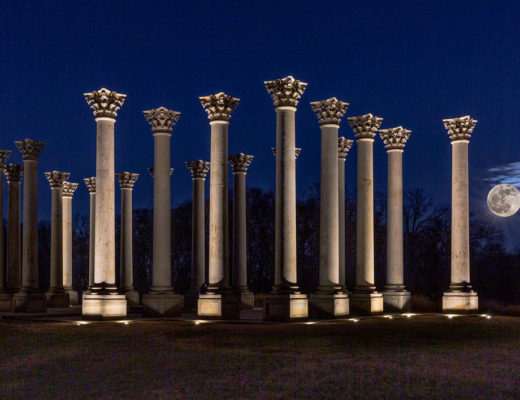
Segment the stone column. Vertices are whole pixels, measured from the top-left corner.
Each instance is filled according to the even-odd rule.
[[[405,144],[409,137],[411,131],[400,126],[395,128],[380,130],[380,136],[384,143],[388,153],[387,225],[387,281],[383,293],[384,305],[385,311],[394,312],[402,312],[411,310],[411,296],[409,292],[405,290],[403,272],[403,194],[402,171],[402,155]]]
[[[132,193],[134,185],[140,174],[127,172],[123,172],[115,175],[120,184],[121,192],[121,225],[120,248],[120,292],[125,294],[128,308],[139,307],[139,295],[133,286],[133,239],[132,214],[133,210],[132,201]]]
[[[383,301],[382,294],[376,291],[374,276],[374,215],[373,182],[373,143],[375,135],[383,120],[369,113],[363,116],[348,118],[357,140],[357,212],[356,235],[356,286],[350,297],[351,309],[357,313],[372,314],[383,312]]]
[[[40,290],[38,278],[38,160],[41,152],[45,146],[45,143],[29,139],[19,141],[15,141],[15,145],[22,154],[24,165],[23,208],[22,258],[22,290],[14,296],[13,301],[14,311],[23,312],[44,312],[46,309],[46,298],[44,293]]]
[[[316,318],[326,318],[343,317],[349,314],[349,302],[347,293],[341,288],[339,280],[339,223],[338,170],[338,132],[341,119],[347,110],[348,104],[334,97],[326,100],[310,103],[312,108],[316,112],[321,128],[321,174],[320,197],[320,231],[319,284],[317,292],[309,296],[311,315]]]
[[[148,171],[151,177],[154,178],[154,169],[155,168],[151,167],[147,169],[149,170]],[[173,174],[174,170],[174,168],[170,168],[170,177]]]
[[[72,198],[74,193],[78,186],[78,183],[63,182],[62,193],[63,225],[63,285],[65,292],[69,294],[70,304],[75,305],[79,304],[78,293],[73,288],[72,257],[73,253],[72,232]]]
[[[196,312],[200,290],[205,283],[205,187],[204,187],[206,175],[210,167],[210,163],[202,160],[194,160],[196,161],[186,162],[186,166],[191,172],[193,183],[192,222],[192,238],[191,281],[190,288],[184,298],[184,305],[185,309]]]
[[[301,152],[301,148],[299,148],[295,147],[295,160],[297,160]],[[276,158],[276,147],[272,147],[271,149],[273,153],[273,154]]]
[[[229,286],[229,241],[228,236],[229,232],[228,221],[228,127],[231,114],[239,103],[238,99],[221,92],[214,95],[200,97],[200,101],[210,120],[211,132],[210,178],[209,243],[208,285],[207,293],[199,295],[198,308],[197,314],[202,317],[224,319],[239,319],[239,299],[237,295],[232,293]]]
[[[152,171],[154,182],[153,236],[153,267],[152,286],[150,292],[143,296],[144,312],[149,315],[170,316],[179,316],[181,311],[183,302],[183,297],[173,292],[171,281],[171,198],[170,163],[170,142],[173,126],[180,117],[180,113],[163,107],[143,112],[146,119],[151,124],[154,140],[154,167]]]
[[[240,309],[254,309],[254,294],[248,290],[247,249],[247,231],[246,208],[246,172],[254,156],[240,153],[228,156],[232,167],[234,183],[233,184],[233,254],[232,289],[240,295]]]
[[[10,311],[12,306],[12,294],[7,291],[5,275],[4,252],[4,222],[3,217],[4,213],[3,200],[3,177],[6,167],[6,161],[9,157],[12,151],[4,150],[0,150],[0,311]]]
[[[46,172],[45,175],[50,184],[52,193],[51,230],[50,278],[50,288],[47,294],[47,306],[55,308],[60,307],[69,307],[70,303],[69,294],[65,292],[63,285],[63,218],[62,197],[63,183],[68,179],[70,174],[53,170],[52,172]]]
[[[84,178],[85,185],[86,185],[89,191],[90,203],[90,209],[89,232],[89,276],[88,287],[87,292],[89,292],[94,284],[94,271],[95,249],[95,219],[96,197],[96,180],[95,176],[90,178]]]
[[[345,164],[347,155],[352,146],[353,141],[345,138],[346,137],[338,137],[338,202],[339,210],[338,214],[339,220],[339,284],[342,289],[346,291],[346,259],[345,254],[346,232],[345,225],[346,221],[345,208]]]
[[[115,281],[115,189],[114,174],[114,127],[118,111],[125,101],[126,96],[103,88],[99,90],[84,94],[86,101],[93,110],[97,127],[96,152],[96,191],[95,226],[94,284],[88,293],[83,294],[82,314],[84,318],[93,319],[106,319],[126,316],[127,312],[126,297],[118,293]]]
[[[458,118],[442,120],[452,143],[452,207],[451,230],[451,283],[448,291],[443,294],[442,305],[444,312],[478,312],[478,297],[476,292],[472,290],[470,283],[470,257],[469,216],[469,202],[468,151],[469,140],[477,122],[469,116]]]
[[[274,268],[275,276],[273,290],[271,294],[265,298],[263,308],[264,320],[291,321],[308,317],[308,296],[300,293],[297,284],[296,212],[296,178],[295,155],[295,114],[298,103],[308,85],[290,76],[285,78],[265,82],[266,89],[271,95],[274,103],[276,114],[276,148],[278,153],[276,157],[275,239],[275,263]]]

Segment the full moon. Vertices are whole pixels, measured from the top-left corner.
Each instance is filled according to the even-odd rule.
[[[520,193],[516,187],[508,184],[500,184],[493,187],[488,194],[487,201],[488,206],[491,211],[498,216],[503,217],[509,217],[516,213],[520,208]]]

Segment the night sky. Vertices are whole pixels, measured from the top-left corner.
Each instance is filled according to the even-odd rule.
[[[441,119],[469,115],[478,120],[470,145],[470,210],[504,229],[510,247],[520,244],[515,228],[519,226],[520,214],[503,220],[492,216],[486,205],[487,193],[496,180],[520,185],[518,130],[520,119],[518,92],[520,85],[520,8],[515,1],[259,1],[187,1],[159,2],[77,1],[49,2],[43,1],[3,2],[0,11],[0,103],[2,108],[0,148],[14,150],[8,162],[21,163],[21,156],[12,141],[31,137],[48,143],[40,158],[39,219],[50,219],[51,190],[42,172],[52,170],[71,172],[70,182],[81,182],[73,200],[73,212],[88,213],[88,193],[82,178],[95,175],[95,120],[82,94],[104,87],[128,95],[116,121],[116,170],[141,173],[134,190],[134,208],[153,207],[152,180],[146,168],[153,166],[153,136],[141,111],[163,106],[182,112],[172,134],[172,203],[177,204],[191,198],[192,180],[184,162],[196,159],[210,160],[209,121],[197,97],[223,91],[241,100],[229,123],[229,153],[242,152],[255,156],[248,172],[247,185],[275,189],[275,161],[270,149],[275,143],[275,111],[262,82],[291,75],[309,84],[296,113],[296,144],[303,149],[297,163],[297,191],[303,197],[312,183],[320,182],[320,128],[309,102],[333,97],[351,103],[340,129],[340,135],[353,139],[346,117],[372,113],[383,118],[382,129],[401,125],[413,131],[404,151],[404,189],[422,188],[440,202],[449,203],[451,190],[451,147]],[[386,192],[386,151],[379,137],[374,144],[375,190]],[[347,187],[355,191],[356,146],[347,158]]]

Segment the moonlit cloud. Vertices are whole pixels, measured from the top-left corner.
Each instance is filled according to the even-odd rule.
[[[491,184],[499,184],[503,183],[513,185],[520,189],[520,162],[515,162],[491,168],[487,170],[487,177],[483,179]]]

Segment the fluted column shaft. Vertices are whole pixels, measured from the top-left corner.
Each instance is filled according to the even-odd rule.
[[[63,236],[63,287],[67,290],[73,290],[72,273],[72,197],[63,195],[62,202],[62,214]]]
[[[89,274],[88,289],[90,290],[94,284],[94,276],[95,254],[95,226],[96,198],[96,192],[94,191],[89,193],[89,203],[90,209],[89,224]]]
[[[24,288],[39,289],[38,274],[38,160],[32,159],[24,159],[23,207],[22,257],[22,284]]]
[[[8,291],[15,292],[20,289],[21,285],[20,276],[21,278],[20,227],[20,180],[8,180],[8,212],[7,235],[7,255],[6,284]]]
[[[233,172],[234,181],[233,186],[233,288],[244,290],[248,288],[247,283],[247,266],[246,213],[246,172]]]
[[[193,178],[193,201],[192,218],[193,222],[192,233],[192,242],[191,289],[194,291],[198,291],[205,282],[205,186],[204,188],[205,178]]]
[[[387,204],[388,208],[387,223],[387,282],[385,289],[399,290],[404,289],[403,270],[403,194],[402,171],[402,156],[403,150],[397,149],[392,149],[388,151],[388,181]]]
[[[120,284],[125,291],[129,290],[133,290],[133,241],[132,218],[132,212],[133,208],[132,203],[132,188],[121,188],[121,233],[120,250],[121,248],[120,257]]]
[[[338,157],[337,163],[338,165],[338,215],[339,223],[338,227],[339,253],[338,257],[339,269],[339,284],[342,288],[346,288],[346,275],[345,271],[346,265],[345,247],[346,237],[346,230],[345,223],[346,219],[345,210],[345,166],[346,158],[342,157]]]
[[[62,193],[62,187],[54,186],[51,189],[52,195],[51,202],[51,243],[50,266],[50,287],[49,292],[60,292],[64,291],[63,282],[63,216]]]
[[[4,172],[4,166],[0,165],[0,293],[5,290],[6,286],[5,281],[4,253],[4,207],[3,196],[4,176],[3,178]]]

